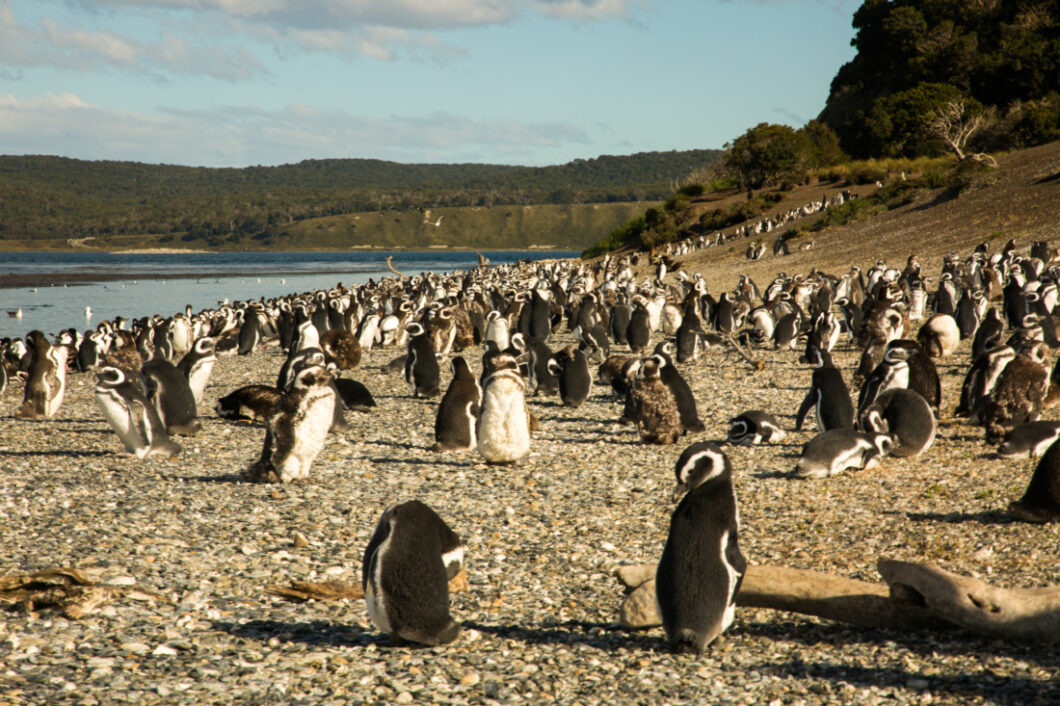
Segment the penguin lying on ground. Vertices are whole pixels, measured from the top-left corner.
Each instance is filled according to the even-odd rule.
[[[731,419],[726,441],[738,445],[755,445],[765,442],[781,441],[786,437],[786,433],[772,414],[758,410],[751,410]]]
[[[364,553],[362,568],[362,585],[369,617],[378,628],[391,636],[392,641],[398,644],[404,641],[434,646],[450,643],[458,637],[461,627],[452,620],[449,611],[448,582],[460,572],[463,561],[464,548],[459,538],[433,509],[418,501],[411,501],[385,509]]]
[[[804,445],[795,469],[795,476],[802,478],[827,478],[848,469],[872,468],[879,464],[881,459],[889,453],[894,443],[888,434],[856,432],[850,429],[841,428],[826,431],[819,434]]]
[[[926,400],[918,393],[912,390],[900,388],[892,388],[879,395],[875,401],[865,409],[860,418],[861,426],[864,431],[892,435],[895,443],[889,454],[898,457],[917,457],[930,447],[936,437],[936,424],[934,415]]]
[[[270,413],[279,401],[282,395],[275,387],[255,384],[242,387],[219,399],[214,409],[220,418],[236,421],[253,421],[264,422]]]
[[[1032,458],[1042,455],[1060,436],[1060,422],[1052,421],[1038,420],[1025,423],[1017,426],[1007,433],[997,452],[998,456],[1005,458]]]
[[[738,513],[732,479],[732,468],[728,458],[715,444],[700,442],[688,447],[677,460],[675,468],[678,483],[673,494],[674,501],[681,500],[672,516],[668,535],[655,577],[657,607],[672,652],[697,654],[733,623],[735,615],[735,598],[746,570],[746,562],[738,546]]]

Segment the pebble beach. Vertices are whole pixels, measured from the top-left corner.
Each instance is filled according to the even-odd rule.
[[[413,399],[401,374],[385,371],[402,348],[374,349],[347,376],[367,384],[379,405],[372,412],[346,412],[351,430],[332,434],[305,483],[284,485],[244,483],[239,474],[261,454],[264,426],[220,420],[212,410],[218,398],[245,384],[273,384],[284,355],[274,346],[249,356],[219,359],[199,410],[203,431],[177,439],[185,451],[174,458],[128,456],[95,404],[93,374],[69,373],[66,400],[55,419],[28,422],[12,416],[22,398],[22,382],[12,381],[0,404],[0,575],[71,566],[122,592],[97,611],[73,620],[56,611],[12,609],[0,613],[0,704],[223,703],[391,704],[573,703],[874,704],[890,703],[1049,704],[1060,702],[1060,654],[1054,649],[989,640],[960,631],[902,633],[870,630],[775,610],[738,608],[734,625],[700,657],[670,655],[661,628],[627,632],[616,625],[622,592],[613,575],[619,565],[657,562],[667,535],[675,459],[693,441],[724,439],[730,418],[751,408],[774,412],[789,433],[778,445],[724,448],[732,461],[741,519],[740,544],[748,562],[817,570],[877,582],[879,557],[928,562],[1002,587],[1060,585],[1060,526],[1017,523],[1003,509],[1023,493],[1036,461],[993,458],[981,429],[943,415],[935,444],[919,459],[886,458],[880,467],[815,481],[791,478],[798,452],[814,431],[793,432],[794,418],[812,373],[794,351],[756,350],[766,364],[757,372],[725,348],[713,348],[680,369],[692,387],[706,430],[666,447],[642,444],[634,428],[617,424],[623,403],[600,383],[580,408],[562,407],[558,398],[529,398],[542,427],[533,434],[531,455],[513,466],[487,466],[475,452],[430,453],[438,399]],[[451,613],[465,629],[455,643],[439,648],[394,647],[369,621],[362,599],[291,601],[268,590],[297,581],[360,583],[362,554],[384,507],[414,498],[433,507],[466,543],[467,589],[451,595]],[[956,355],[938,361],[945,412],[954,409],[969,356],[967,340]],[[833,354],[848,383],[859,353],[846,338]],[[463,352],[475,373],[481,371],[480,348]],[[572,341],[565,326],[550,341],[553,350]]]

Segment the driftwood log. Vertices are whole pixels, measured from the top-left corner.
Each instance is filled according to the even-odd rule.
[[[1060,586],[1031,589],[1003,589],[926,564],[880,559],[878,568],[886,583],[871,583],[808,570],[769,566],[749,566],[736,599],[737,606],[767,608],[816,616],[866,627],[903,631],[959,627],[981,635],[1013,641],[1060,642]],[[618,577],[629,593],[620,610],[620,624],[630,628],[645,628],[661,624],[655,609],[654,565],[623,567]]]
[[[386,265],[389,270],[404,280],[410,279],[409,276],[401,272],[394,267],[392,263],[393,256],[388,256],[386,259]]]

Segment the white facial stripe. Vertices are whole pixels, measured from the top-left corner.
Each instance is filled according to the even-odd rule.
[[[701,484],[721,474],[724,469],[724,459],[721,454],[709,449],[706,449],[695,454],[683,465],[678,474],[678,479],[680,483],[688,483],[690,474],[701,459],[706,458],[710,458],[712,463],[711,472],[707,476],[702,479]]]

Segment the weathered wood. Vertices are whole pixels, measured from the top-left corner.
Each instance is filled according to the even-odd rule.
[[[409,276],[399,271],[393,267],[392,262],[393,256],[388,256],[386,259],[386,264],[388,269],[395,274],[404,280],[408,280]]]

